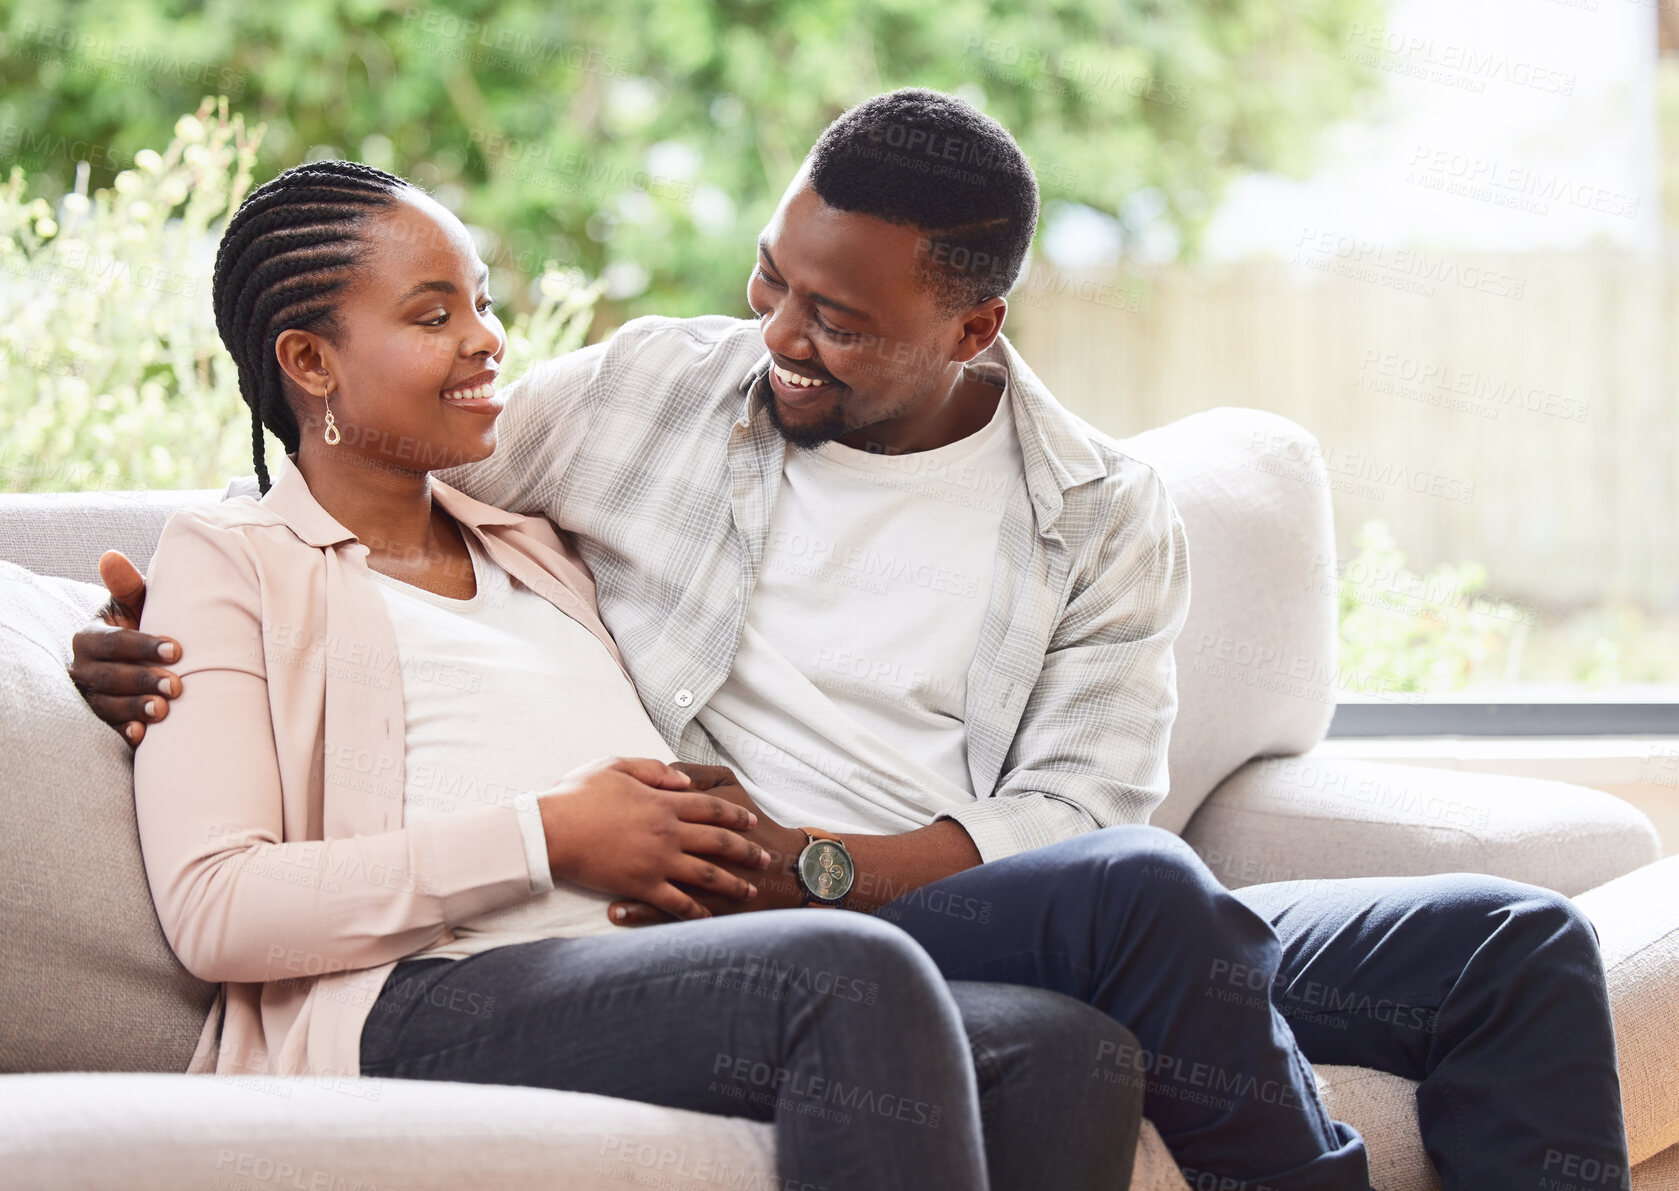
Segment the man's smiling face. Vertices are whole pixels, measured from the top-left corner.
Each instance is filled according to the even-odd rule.
[[[759,316],[765,344],[772,357],[770,417],[785,439],[802,448],[845,438],[888,445],[931,415],[947,397],[963,363],[995,337],[993,328],[980,345],[972,334],[976,315],[982,328],[994,321],[999,329],[1006,303],[996,297],[972,309],[951,311],[923,278],[930,243],[924,233],[910,226],[829,206],[810,185],[808,164],[793,181],[759,239],[757,263],[747,286],[748,303]]]

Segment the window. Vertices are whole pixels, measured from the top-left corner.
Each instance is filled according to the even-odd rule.
[[[1304,175],[1239,177],[1209,219],[1195,252],[1168,229],[1164,195],[1142,193],[1112,215],[1074,206],[1047,207],[1040,269],[1082,284],[1037,286],[1020,310],[1017,342],[1059,399],[1119,437],[1218,405],[1253,405],[1288,416],[1313,434],[1316,450],[1255,443],[1253,464],[1329,487],[1335,520],[1342,673],[1378,674],[1400,698],[1343,693],[1332,734],[1679,734],[1679,258],[1669,246],[1679,212],[1679,8],[1669,5],[1425,1],[1391,4],[1382,25],[1355,25],[1341,51],[1371,69],[1376,83],[1355,117],[1331,129]]]

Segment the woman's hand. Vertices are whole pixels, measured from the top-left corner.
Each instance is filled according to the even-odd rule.
[[[678,762],[671,767],[692,778],[692,789],[709,792],[755,815],[758,824],[744,834],[769,854],[772,870],[754,879],[760,893],[747,904],[736,904],[710,893],[699,892],[695,899],[715,915],[770,909],[801,907],[804,903],[803,893],[792,873],[792,864],[807,842],[803,830],[783,827],[756,805],[733,771],[727,767]],[[668,922],[670,917],[645,902],[627,899],[614,902],[608,907],[610,920],[626,927]]]
[[[711,857],[757,871],[770,865],[770,853],[743,835],[757,825],[757,815],[727,799],[693,790],[689,776],[662,762],[646,758],[606,758],[571,771],[538,799],[553,876],[597,890],[655,906],[679,919],[704,918],[712,913],[672,882],[679,882],[728,898],[746,902],[757,895],[756,885],[701,857]]]

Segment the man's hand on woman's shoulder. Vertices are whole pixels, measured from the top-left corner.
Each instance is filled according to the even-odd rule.
[[[95,619],[75,634],[72,641],[73,659],[67,673],[97,716],[120,731],[132,748],[143,741],[146,725],[166,717],[168,701],[181,693],[181,678],[158,662],[179,662],[182,648],[174,639],[142,633],[138,629],[146,593],[145,578],[126,556],[115,550],[104,552],[99,561],[99,573],[111,597]]]

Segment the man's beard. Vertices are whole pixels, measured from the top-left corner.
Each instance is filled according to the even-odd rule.
[[[778,402],[772,390],[767,395],[765,406],[768,417],[773,427],[782,438],[800,450],[812,450],[851,432],[853,428],[845,424],[842,409],[837,406],[827,415],[814,423],[795,427],[789,426],[782,420]]]

